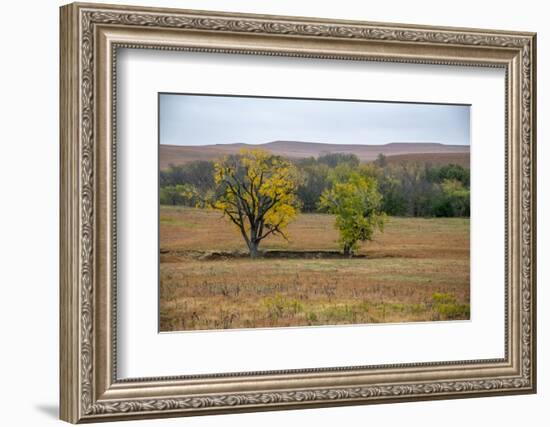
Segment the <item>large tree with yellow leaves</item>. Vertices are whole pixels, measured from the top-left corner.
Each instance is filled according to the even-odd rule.
[[[230,155],[215,164],[215,172],[216,192],[212,205],[216,209],[220,210],[237,228],[244,240],[249,250],[250,255],[253,259],[259,255],[259,245],[261,241],[271,235],[279,235],[286,239],[285,229],[290,221],[297,215],[299,203],[296,194],[299,177],[297,169],[289,161],[261,150],[243,150],[237,155]]]

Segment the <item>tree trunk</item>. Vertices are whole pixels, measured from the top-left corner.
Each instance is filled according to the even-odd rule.
[[[343,249],[344,255],[348,257],[352,257],[352,245],[345,244]]]
[[[253,258],[257,258],[259,254],[258,245],[259,247],[259,242],[254,241],[249,243],[249,249],[250,257]]]

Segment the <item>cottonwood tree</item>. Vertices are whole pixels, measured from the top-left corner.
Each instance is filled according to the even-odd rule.
[[[241,234],[249,250],[250,255],[253,259],[259,255],[259,245],[261,241],[271,235],[279,235],[286,239],[285,230],[288,224],[298,214],[298,199],[295,194],[299,179],[297,169],[289,162],[280,157],[261,150],[242,150],[239,155],[229,155],[215,165],[215,173],[216,193],[211,206],[221,211],[237,228]]]
[[[377,188],[377,182],[375,178],[363,175],[355,171],[349,171],[345,177],[341,173],[332,186],[322,194],[319,205],[321,209],[325,209],[330,213],[334,214],[336,218],[335,224],[340,233],[340,243],[345,255],[350,256],[358,249],[358,242],[371,240],[376,229],[382,231],[387,216],[381,211],[381,196]]]

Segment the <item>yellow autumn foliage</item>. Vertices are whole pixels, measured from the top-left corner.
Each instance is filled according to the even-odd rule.
[[[215,181],[217,188],[217,193],[212,206],[221,211],[237,226],[251,251],[256,249],[261,240],[271,234],[279,234],[286,238],[284,232],[289,222],[297,215],[299,206],[296,190],[299,180],[298,171],[292,163],[280,157],[262,150],[246,150],[241,150],[239,155],[228,156],[215,164]]]

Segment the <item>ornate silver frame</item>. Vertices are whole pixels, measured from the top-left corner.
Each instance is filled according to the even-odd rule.
[[[60,350],[61,418],[71,423],[159,417],[451,398],[536,392],[535,290],[536,207],[535,158],[535,68],[536,36],[532,33],[432,27],[347,21],[89,4],[73,4],[61,7],[61,48],[60,121],[61,148],[60,289]],[[116,106],[116,51],[120,47],[342,59],[499,67],[506,69],[506,177],[506,290],[505,355],[504,359],[263,372],[168,378],[116,379],[116,219],[115,154]]]

